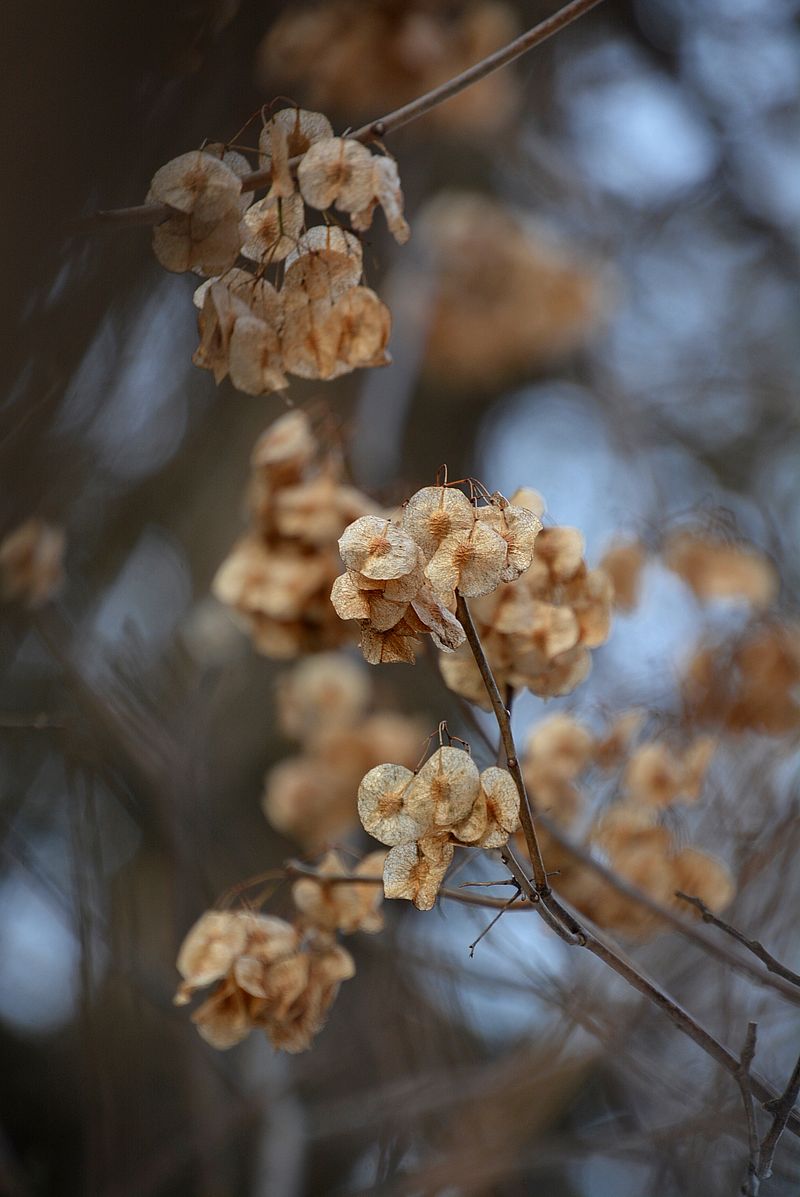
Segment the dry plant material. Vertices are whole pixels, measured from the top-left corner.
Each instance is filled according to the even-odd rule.
[[[498,201],[477,194],[446,192],[435,199],[420,217],[419,230],[431,266],[434,299],[427,317],[425,371],[443,388],[489,388],[493,393],[499,384],[515,379],[576,349],[595,328],[609,295],[596,266],[559,246],[545,232]]]
[[[687,719],[720,725],[732,733],[754,732],[774,736],[788,735],[800,728],[800,703],[797,692],[800,681],[800,623],[771,621],[765,622],[753,621],[734,641],[727,644],[702,646],[691,658],[683,682],[683,690]]]
[[[316,851],[350,833],[356,821],[356,794],[363,774],[392,752],[406,767],[416,763],[423,734],[421,726],[400,714],[370,710],[373,704],[372,685],[364,666],[340,653],[329,653],[302,661],[281,678],[278,687],[278,708],[282,730],[301,745],[300,754],[286,758],[271,769],[265,779],[263,810],[269,822],[281,833],[297,841],[306,851]]]
[[[189,931],[178,954],[177,967],[183,978],[174,1000],[179,1006],[188,1003],[195,991],[217,983],[213,992],[191,1017],[203,1038],[217,1049],[228,1049],[241,1041],[254,1029],[262,1029],[275,1047],[293,1053],[306,1050],[322,1027],[341,982],[353,976],[356,968],[350,954],[327,933],[310,929],[304,932],[280,918],[244,911],[207,911]]]
[[[757,609],[768,606],[777,594],[778,580],[774,565],[750,545],[721,543],[699,532],[678,529],[667,538],[662,554],[665,565],[682,578],[702,603],[717,599],[741,599]]]
[[[371,878],[372,882],[325,882],[326,877],[340,877],[348,874],[348,866],[336,851],[329,851],[319,864],[316,878],[301,878],[294,882],[291,892],[295,905],[309,926],[331,933],[337,931],[347,934],[359,931],[373,933],[383,929],[383,917],[380,909],[383,899],[382,886],[372,883],[382,873],[386,853],[381,851],[370,853],[361,860],[353,872],[354,877]]]
[[[385,897],[410,899],[419,910],[432,909],[457,845],[502,847],[519,825],[519,793],[508,770],[492,767],[480,772],[466,749],[449,745],[440,746],[417,772],[396,764],[381,764],[364,775],[358,790],[358,813],[365,831],[390,848],[384,864],[384,889]]]
[[[451,485],[424,487],[406,502],[400,519],[365,517],[348,526],[338,544],[347,572],[336,580],[330,597],[339,618],[359,620],[362,651],[371,664],[393,661],[414,662],[420,635],[430,634],[436,647],[451,653],[465,643],[464,631],[455,616],[456,590],[467,597],[488,594],[504,580],[518,577],[530,567],[541,522],[533,512],[494,494],[482,505]]]
[[[376,109],[395,108],[451,78],[510,41],[519,31],[514,10],[501,0],[469,0],[445,7],[427,0],[413,0],[400,4],[393,0],[327,0],[310,8],[290,8],[277,20],[264,37],[257,54],[258,75],[270,88],[279,85],[295,93],[300,87],[311,105],[341,113],[347,119],[373,116]],[[511,71],[498,72],[437,107],[427,118],[441,131],[473,137],[491,135],[507,125],[518,105],[518,85]]]
[[[588,570],[583,559],[583,538],[576,528],[548,527],[538,533],[531,565],[516,580],[506,582],[472,604],[472,612],[492,671],[500,687],[527,688],[543,698],[571,693],[586,677],[591,667],[590,650],[604,643],[610,632],[613,589],[603,570]],[[451,655],[440,657],[441,672],[449,688],[488,710],[488,702],[476,664],[466,647]],[[517,508],[518,495],[512,495],[511,506]]]
[[[55,597],[63,584],[63,559],[65,547],[65,535],[62,529],[50,525],[38,517],[31,517],[9,533],[0,542],[0,600],[33,609],[43,606]]]
[[[600,567],[610,579],[613,589],[613,600],[615,608],[625,613],[631,612],[638,606],[641,586],[641,576],[647,557],[645,547],[638,541],[617,541],[610,546],[601,559]]]
[[[374,507],[369,499],[344,481],[341,463],[333,450],[324,451],[305,414],[295,409],[271,424],[253,449],[250,495],[250,529],[236,544],[216,574],[212,586],[213,593],[244,623],[257,650],[270,658],[285,659],[336,647],[349,639],[348,632],[332,611],[328,597],[339,568],[336,541],[350,520]]]
[[[393,236],[402,243],[410,237],[395,160],[350,138],[336,138],[324,114],[287,107],[264,122],[259,142],[260,167],[272,170],[268,195],[252,204],[252,193],[242,194],[242,178],[252,169],[245,156],[217,145],[184,154],[161,167],[152,180],[146,202],[165,205],[171,212],[153,231],[154,254],[167,270],[182,272],[192,270],[209,278],[194,296],[199,313],[200,343],[192,361],[212,372],[217,383],[228,377],[238,390],[257,396],[285,389],[291,374],[308,379],[332,379],[358,368],[389,364],[390,313],[374,291],[362,284],[362,250],[357,234],[370,228],[375,207],[381,206]],[[321,212],[333,207],[349,215],[354,233],[330,223],[308,227],[307,206]]]

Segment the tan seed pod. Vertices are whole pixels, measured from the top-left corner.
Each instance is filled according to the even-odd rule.
[[[331,932],[338,930],[347,935],[357,931],[376,932],[382,929],[383,920],[380,908],[383,898],[382,885],[355,882],[349,883],[325,884],[325,877],[346,874],[351,871],[338,853],[331,851],[321,861],[317,870],[319,879],[301,878],[293,884],[292,893],[295,904],[304,916],[318,928]],[[355,871],[356,875],[373,878],[381,875],[386,855],[382,850],[362,858]]]
[[[192,990],[206,987],[225,975],[230,969],[236,956],[243,952],[248,938],[247,924],[239,912],[223,911],[206,911],[193,926],[185,937],[178,954],[177,967],[184,981],[176,996],[176,1005],[188,1002]]]
[[[486,797],[485,793],[481,789],[470,812],[465,819],[453,826],[452,831],[453,837],[462,843],[473,844],[479,842],[488,829],[489,815]]]
[[[359,285],[348,291],[337,300],[334,310],[339,318],[339,340],[336,352],[337,360],[352,368],[390,364],[386,348],[391,329],[391,319],[389,311],[373,290]]]
[[[339,729],[354,726],[365,714],[370,698],[370,685],[365,669],[343,652],[318,653],[298,664],[279,678],[277,707],[280,727],[284,734],[298,740],[304,740],[323,729]]]
[[[217,1050],[225,1050],[234,1046],[248,1036],[252,1026],[245,995],[233,981],[222,986],[203,1003],[191,1016],[202,1038]]]
[[[681,795],[684,801],[696,801],[700,796],[708,769],[717,750],[718,745],[716,739],[710,736],[702,736],[695,739],[684,752],[682,762],[682,772]]]
[[[246,315],[236,320],[231,334],[228,357],[230,378],[235,388],[249,395],[262,395],[286,388],[288,381],[282,369],[283,364],[280,338],[275,328],[254,316]]]
[[[202,307],[198,319],[200,342],[192,358],[195,365],[212,371],[216,384],[220,383],[229,372],[229,355],[231,339],[236,322],[241,316],[250,317],[250,312],[246,304],[236,296],[224,282],[209,280],[209,286],[205,287]]]
[[[443,845],[439,860],[435,859],[421,851],[418,843],[410,843],[391,848],[384,866],[384,894],[387,899],[401,898],[410,899],[419,910],[429,910],[434,906],[438,892],[454,853],[453,845]]]
[[[504,506],[492,505],[477,509],[477,519],[488,525],[506,542],[507,550],[506,561],[500,577],[501,582],[513,582],[530,567],[534,555],[536,539],[542,528],[540,518],[524,508],[508,504]]]
[[[154,227],[152,242],[155,255],[160,264],[167,270],[180,273],[192,270],[204,275],[219,275],[233,266],[240,251],[239,210],[235,209],[215,222],[202,221],[196,216],[178,213]],[[148,203],[152,200],[153,196],[148,196]]]
[[[266,198],[252,205],[243,217],[240,228],[241,252],[244,257],[265,264],[284,260],[296,248],[303,231],[305,217],[302,199],[295,193],[284,198]]]
[[[347,231],[331,226],[315,226],[301,236],[295,248],[286,260],[286,271],[282,292],[285,310],[289,313],[316,301],[324,301],[331,305],[350,289],[359,284],[363,268],[363,253],[360,242]]]
[[[698,533],[682,530],[674,533],[668,538],[663,551],[664,564],[684,580],[701,602],[722,598],[737,598],[745,600],[754,607],[768,606],[777,593],[778,577],[772,563],[750,546],[723,544]]]
[[[507,843],[510,834],[517,830],[519,823],[520,797],[515,783],[508,770],[496,767],[489,767],[480,774],[481,789],[486,799],[488,820],[486,829],[479,841],[481,846],[487,848],[501,847]]]
[[[466,635],[460,622],[447,608],[430,588],[426,586],[419,590],[411,602],[412,609],[427,631],[429,631],[437,648],[446,652],[452,652],[465,643]]]
[[[584,549],[583,537],[577,529],[571,527],[557,526],[543,529],[538,538],[536,548],[536,557],[546,565],[554,582],[567,582],[573,577],[582,564]]]
[[[638,605],[641,586],[641,576],[646,560],[646,552],[643,545],[638,541],[623,541],[612,544],[600,560],[600,569],[607,574],[611,581],[614,595],[613,602],[616,608],[626,613],[631,612]]]
[[[671,883],[673,891],[679,890],[693,897],[698,897],[715,913],[719,913],[729,905],[735,895],[735,885],[729,869],[721,860],[697,849],[684,848],[671,859],[672,873]],[[691,911],[685,902],[677,900],[683,913]]]
[[[384,212],[389,230],[399,244],[405,244],[410,236],[410,228],[403,215],[404,201],[396,161],[387,155],[371,158],[371,169],[368,182],[357,192],[353,188],[346,198],[341,196],[337,205],[350,213],[353,227],[361,232],[370,228],[375,207],[380,205]]]
[[[251,454],[250,464],[254,470],[263,470],[270,474],[294,476],[313,460],[318,448],[308,417],[300,409],[285,413],[272,423],[258,439]]]
[[[408,799],[414,776],[412,771],[400,765],[382,764],[370,770],[364,777],[359,785],[357,798],[359,818],[365,830],[376,839],[389,846],[409,843],[418,839],[430,828],[431,823],[412,814],[408,806]]]
[[[405,619],[387,632],[378,632],[365,623],[361,627],[361,635],[360,644],[365,660],[371,664],[406,663],[412,664],[416,661],[415,648],[419,648],[419,642],[415,637],[414,630],[404,626]]]
[[[358,572],[366,577],[381,581],[406,576],[418,566],[417,546],[409,535],[391,520],[373,516],[364,516],[350,524],[345,530],[338,542],[342,560],[347,568]]]
[[[623,785],[629,800],[655,806],[668,806],[678,799],[682,791],[683,775],[682,761],[666,744],[659,742],[648,742],[637,748],[631,756],[625,769]]]
[[[593,751],[593,758],[596,765],[603,769],[609,769],[617,767],[627,753],[631,742],[641,727],[645,717],[642,711],[634,709],[618,716],[613,722],[605,735],[596,741]]]
[[[214,155],[200,151],[191,151],[171,160],[158,170],[151,181],[148,201],[166,205],[183,214],[195,216],[198,220],[210,223],[216,222],[229,215],[233,209],[237,214],[241,190],[241,180],[231,168]]]
[[[270,164],[272,149],[272,126],[280,126],[286,133],[289,158],[305,154],[312,145],[319,141],[332,137],[333,131],[330,122],[322,113],[293,107],[279,110],[263,127],[259,137],[259,144],[261,167],[265,168]]]
[[[425,487],[414,494],[404,506],[402,521],[403,527],[430,558],[448,535],[454,532],[472,529],[476,518],[475,509],[463,492],[449,487]]]
[[[333,137],[316,143],[307,151],[298,167],[298,185],[304,200],[311,207],[324,211],[334,204],[342,210],[351,211],[366,206],[372,193],[372,155],[364,145],[352,139]]]
[[[523,667],[511,669],[507,678],[514,687],[526,686],[535,694],[543,698],[564,696],[572,692],[591,672],[591,655],[581,644],[573,648],[556,656],[543,668],[533,668],[528,673]]]
[[[31,517],[9,533],[0,542],[0,601],[20,603],[31,609],[41,607],[55,597],[63,583],[63,559],[65,547],[65,535],[62,529],[54,527],[37,517]]]
[[[434,590],[441,595],[448,595],[457,589],[466,597],[476,597],[490,593],[500,584],[507,558],[507,544],[493,529],[476,521],[470,530],[453,532],[444,539],[428,562],[425,572]]]
[[[526,755],[539,766],[539,770],[555,781],[572,781],[582,773],[589,764],[594,746],[594,738],[589,729],[567,714],[559,713],[543,720],[534,727],[526,742]]]
[[[465,819],[469,814],[480,792],[480,776],[477,768],[468,752],[451,746],[443,746],[436,751],[422,767],[414,780],[410,785],[406,797],[406,808],[420,825],[439,829],[451,827]]]
[[[523,508],[531,513],[535,516],[541,519],[546,509],[546,505],[544,500],[540,493],[534,489],[529,487],[520,487],[511,495],[510,500],[511,505]]]
[[[470,650],[465,647],[454,652],[439,654],[439,668],[446,685],[457,694],[487,711],[491,711],[491,706],[482,677]]]
[[[210,155],[221,160],[225,166],[234,172],[240,180],[252,171],[252,165],[245,156],[237,151],[228,149],[223,143],[209,143],[203,148],[203,153]],[[254,196],[252,192],[244,192],[240,194],[238,203],[239,211],[244,212],[252,204]]]

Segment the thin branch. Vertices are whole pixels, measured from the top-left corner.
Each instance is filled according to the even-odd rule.
[[[469,646],[482,677],[498,726],[506,759],[506,765],[518,791],[520,802],[520,821],[530,856],[533,873],[534,888],[541,898],[551,893],[534,823],[533,813],[518,758],[511,727],[510,717],[485,654],[465,598],[457,591],[456,615],[464,630]]]
[[[759,941],[750,939],[740,931],[714,914],[699,897],[689,895],[681,891],[676,891],[676,896],[695,907],[700,913],[704,922],[716,926],[745,947],[763,963],[769,972],[781,977],[800,989],[800,976],[784,965],[765,949]]]
[[[740,1057],[739,1071],[736,1079],[740,1087],[746,1120],[748,1144],[748,1160],[746,1176],[741,1188],[742,1197],[758,1197],[760,1182],[758,1173],[759,1161],[759,1141],[755,1113],[755,1106],[750,1071],[756,1048],[757,1024],[751,1021],[748,1025],[746,1036]]]
[[[566,853],[592,871],[618,892],[648,911],[660,920],[716,958],[757,983],[773,988],[792,1004],[800,1004],[800,978],[797,978],[798,989],[789,983],[794,975],[790,975],[788,980],[782,979],[790,970],[782,971],[783,965],[769,971],[782,972],[780,976],[770,976],[747,958],[738,956],[719,943],[697,923],[688,921],[618,875],[600,861],[587,849],[566,836],[551,819],[542,814],[537,814],[537,821]],[[727,929],[749,947],[752,941],[746,941],[709,911],[707,922],[715,922]],[[699,908],[703,906],[699,899],[687,899]]]
[[[476,948],[481,941],[491,930],[501,918],[506,911],[510,909],[516,900],[519,891],[505,902],[503,906],[484,928],[473,942],[469,946],[469,955],[472,960]]]
[[[406,104],[348,134],[350,138],[364,142],[374,141],[421,117],[439,105],[495,71],[501,69],[565,28],[598,4],[602,0],[572,0],[568,4],[508,44],[458,75]],[[100,211],[90,218],[90,223],[112,224],[118,226],[157,225],[175,213],[169,206],[146,204],[140,206]],[[271,182],[271,167],[243,175],[241,186],[242,192],[251,192],[266,186]],[[298,156],[290,160],[289,167],[295,169],[303,156]]]
[[[784,1130],[797,1117],[793,1113],[794,1107],[800,1093],[800,1058],[799,1056],[783,1094],[776,1098],[765,1103],[765,1108],[774,1115],[772,1123],[761,1144],[758,1168],[758,1175],[761,1180],[771,1177],[775,1150]]]

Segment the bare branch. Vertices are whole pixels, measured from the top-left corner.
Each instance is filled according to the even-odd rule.
[[[756,1048],[757,1024],[751,1021],[748,1025],[745,1041],[740,1056],[739,1072],[736,1078],[741,1091],[746,1120],[748,1143],[748,1160],[746,1176],[741,1189],[742,1197],[758,1197],[760,1182],[758,1173],[759,1157],[759,1141],[755,1113],[755,1108],[750,1071]]]
[[[688,895],[681,891],[676,891],[676,896],[695,907],[700,913],[704,922],[709,923],[719,928],[745,947],[763,963],[768,971],[781,977],[800,989],[800,976],[785,966],[766,950],[760,942],[749,938],[740,931],[714,914],[699,897]]]
[[[598,4],[602,0],[573,0],[508,44],[458,75],[412,101],[365,125],[348,135],[353,139],[365,142],[374,141],[421,117],[439,105],[495,71],[501,69],[565,28]],[[174,213],[167,205],[146,205],[99,211],[86,222],[84,227],[102,224],[120,226],[157,225]],[[271,182],[271,167],[242,176],[242,192],[251,192],[266,186]],[[296,169],[302,155],[289,160],[289,169]]]
[[[761,1144],[758,1168],[758,1175],[761,1180],[771,1177],[775,1151],[784,1129],[797,1119],[793,1112],[800,1090],[800,1058],[799,1056],[784,1092],[780,1096],[765,1103],[765,1107],[773,1116],[773,1121]]]

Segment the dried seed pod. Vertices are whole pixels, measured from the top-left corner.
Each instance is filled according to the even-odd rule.
[[[383,898],[382,885],[361,882],[326,884],[325,877],[345,874],[351,871],[336,851],[330,851],[318,865],[318,879],[302,878],[293,883],[292,893],[295,904],[308,921],[322,930],[333,932],[338,930],[346,934],[358,931],[377,932],[383,928],[383,919],[380,909]],[[386,855],[382,850],[368,855],[361,860],[355,870],[356,875],[371,878],[381,874]]]
[[[769,605],[777,594],[778,578],[774,566],[761,554],[751,546],[726,544],[715,541],[701,534],[679,529],[667,538],[663,553],[664,564],[684,580],[701,602],[724,598],[741,598],[757,608]]]
[[[520,797],[515,782],[508,770],[491,766],[480,774],[481,789],[485,796],[487,811],[487,827],[479,841],[480,846],[487,848],[503,847],[507,842],[510,834],[516,831],[519,826]]]
[[[238,390],[251,395],[262,395],[286,388],[289,383],[282,369],[283,361],[279,334],[275,327],[252,315],[245,315],[236,320],[230,337],[228,362],[231,381]]]
[[[40,607],[55,597],[63,583],[63,558],[65,547],[65,535],[62,529],[54,527],[37,517],[31,517],[9,533],[0,543],[0,601],[20,603],[31,609]]]
[[[312,145],[319,141],[332,137],[333,131],[330,122],[322,113],[294,107],[279,110],[264,124],[259,137],[259,146],[261,167],[265,168],[270,165],[272,150],[272,128],[277,125],[285,131],[289,158],[304,155]]]
[[[325,210],[335,203],[340,210],[353,211],[366,207],[372,196],[373,157],[370,151],[361,143],[352,139],[332,137],[318,142],[307,151],[298,167],[298,184],[303,198],[308,205],[319,210]]]
[[[445,652],[452,652],[465,643],[466,635],[460,622],[447,608],[436,594],[429,587],[423,586],[415,595],[411,602],[412,609],[426,631],[429,631],[436,647]]]
[[[365,830],[381,842],[390,846],[409,843],[418,839],[426,833],[432,825],[425,811],[420,809],[420,818],[412,812],[408,804],[414,776],[412,771],[400,765],[382,764],[370,770],[364,777],[359,785],[357,801],[359,817]]]
[[[676,801],[681,792],[683,777],[682,763],[666,744],[659,742],[651,742],[641,745],[631,756],[625,770],[623,785],[627,796],[633,801],[655,806],[667,806]]]
[[[252,452],[250,462],[253,469],[265,473],[273,482],[280,482],[288,478],[294,480],[299,478],[301,470],[313,460],[318,448],[308,417],[300,409],[285,413],[272,423],[258,439]]]
[[[419,642],[416,638],[416,630],[408,626],[404,618],[392,629],[382,632],[374,630],[370,625],[365,623],[361,625],[361,633],[360,644],[365,660],[371,664],[406,663],[413,664],[416,660],[415,649],[419,647]]]
[[[207,911],[193,926],[184,939],[177,958],[177,968],[184,980],[175,999],[175,1004],[184,1004],[190,1000],[191,993],[198,988],[204,988],[225,975],[231,967],[235,958],[244,950],[248,936],[247,922],[239,912],[223,911]]]
[[[447,829],[464,820],[469,814],[480,792],[480,774],[468,752],[451,746],[443,746],[436,751],[423,766],[409,787],[405,798],[406,808],[420,826],[431,828]]]
[[[285,312],[292,313],[317,301],[324,301],[331,305],[360,282],[363,266],[363,255],[360,243],[352,234],[332,226],[315,226],[301,236],[295,248],[286,260],[286,271],[282,292]]]
[[[340,729],[354,726],[365,715],[370,695],[370,685],[364,668],[343,652],[318,654],[301,662],[281,677],[278,684],[278,714],[280,727],[284,734],[298,740],[303,740],[322,730]]]
[[[350,524],[338,541],[341,557],[346,567],[368,578],[381,581],[403,577],[417,568],[418,556],[416,544],[404,530],[389,519],[372,516],[364,516]]]
[[[204,1040],[217,1050],[227,1050],[245,1039],[253,1027],[246,996],[234,981],[225,983],[192,1014],[192,1020]]]
[[[581,533],[575,528],[563,526],[543,528],[539,535],[536,546],[536,558],[546,564],[552,580],[556,582],[566,582],[572,579],[581,566],[584,552],[584,542]]]
[[[245,156],[237,151],[228,149],[223,143],[208,143],[204,147],[202,152],[219,159],[241,179],[252,171],[252,165]],[[239,197],[238,207],[241,214],[252,204],[254,196],[252,192],[242,192]]]
[[[698,897],[715,913],[719,913],[729,905],[735,894],[735,885],[729,869],[721,860],[697,849],[685,848],[671,858],[672,873],[671,886],[673,891],[679,890],[693,897]],[[683,914],[692,910],[685,902],[676,899]]]
[[[402,521],[403,527],[422,549],[428,557],[432,556],[447,536],[454,532],[472,530],[476,517],[474,507],[461,491],[446,487],[426,487],[416,492],[404,506]]]
[[[442,841],[422,841],[418,843],[409,843],[393,847],[387,856],[384,868],[384,895],[387,899],[401,898],[410,899],[419,910],[429,910],[434,906],[437,894],[451,862],[454,851],[453,845]],[[429,852],[424,851],[423,844],[428,846]],[[435,843],[436,851],[432,851]]]
[[[152,241],[155,257],[167,271],[182,273],[191,270],[204,275],[217,276],[233,266],[240,251],[239,211],[235,208],[218,220],[209,222],[194,215],[178,213],[154,227]],[[149,194],[148,203],[154,198]]]
[[[341,194],[336,205],[350,213],[353,227],[362,232],[370,228],[375,207],[380,205],[384,212],[389,230],[399,244],[405,244],[410,236],[410,228],[403,215],[404,201],[396,161],[388,156],[372,157],[369,182],[358,191],[353,187],[346,198]]]
[[[535,762],[539,771],[553,781],[572,781],[582,773],[589,764],[594,746],[594,738],[589,729],[567,714],[558,713],[538,723],[530,734],[526,743],[526,756],[529,761]]]
[[[613,544],[607,549],[600,562],[600,568],[611,580],[614,594],[613,603],[616,608],[626,613],[635,609],[639,601],[642,571],[646,561],[646,553],[643,545],[637,541],[624,541]]]
[[[253,204],[245,214],[240,225],[241,252],[244,257],[260,263],[268,264],[283,260],[297,248],[305,223],[303,203],[300,195],[295,194],[284,197],[268,197]]]
[[[542,529],[541,520],[529,510],[510,504],[492,504],[482,508],[478,508],[476,514],[479,521],[488,525],[505,541],[507,548],[506,561],[500,577],[501,582],[513,582],[530,567],[534,555],[536,538]]]
[[[216,156],[202,151],[191,151],[171,160],[159,169],[152,179],[147,201],[166,205],[180,213],[210,224],[221,220],[233,211],[237,213],[241,192],[241,180],[233,170]]]
[[[334,310],[338,318],[339,339],[336,351],[336,359],[350,368],[385,365],[391,362],[386,350],[391,328],[391,317],[388,309],[375,292],[366,287],[358,286],[348,291],[337,300]]]
[[[476,597],[490,593],[499,585],[506,566],[507,556],[507,545],[501,536],[485,524],[475,522],[469,530],[455,531],[445,537],[427,564],[425,572],[434,590],[441,595],[449,595],[457,589],[466,597]]]

